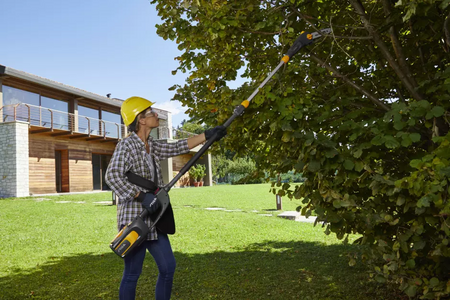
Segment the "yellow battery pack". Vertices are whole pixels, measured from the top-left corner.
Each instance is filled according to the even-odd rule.
[[[111,242],[110,245],[111,250],[118,255],[123,258],[128,253],[141,244],[146,238],[149,231],[148,227],[140,216],[137,216],[136,218],[121,230]]]

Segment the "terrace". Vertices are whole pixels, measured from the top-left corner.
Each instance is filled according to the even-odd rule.
[[[127,135],[126,127],[122,124],[86,116],[61,111],[40,106],[22,103],[0,107],[0,114],[1,122],[21,121],[29,123],[29,134],[46,134],[52,136],[66,136],[70,139],[84,139],[89,141],[96,140],[103,142],[116,142]],[[167,113],[161,110],[158,112],[161,118],[161,126],[154,132],[152,132],[152,136],[157,139],[186,138],[194,134],[167,127]]]

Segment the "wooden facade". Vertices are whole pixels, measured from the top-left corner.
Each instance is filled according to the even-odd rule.
[[[173,176],[176,176],[185,164],[192,158],[192,154],[185,154],[173,158],[172,163],[173,172]],[[181,187],[189,186],[193,185],[193,180],[190,178],[189,173],[185,173],[179,180],[176,184],[176,186]]]
[[[38,194],[64,192],[77,192],[90,191],[94,190],[94,185],[93,154],[97,154],[111,157],[115,148],[115,143],[105,143],[74,140],[66,138],[55,138],[41,134],[30,134],[29,139],[29,181],[31,194]],[[60,174],[57,174],[57,165],[56,152],[62,153],[60,160],[61,164],[61,169]],[[57,191],[57,176],[61,177],[61,190]],[[105,170],[100,168],[100,184],[102,185],[103,176]]]
[[[29,194],[39,194],[73,192],[82,192],[109,189],[104,182],[104,174],[118,141],[126,135],[126,130],[120,117],[120,107],[123,100],[107,98],[27,73],[9,68],[0,65],[0,122],[8,122],[6,115],[11,117],[11,106],[14,106],[14,121],[16,121],[16,110],[21,109],[20,121],[29,122],[28,146],[29,150]],[[39,99],[39,107],[18,99],[18,103],[10,104],[6,103],[4,92],[5,88],[22,93],[31,92],[32,96]],[[168,174],[169,178],[173,178],[193,155],[188,154],[172,158],[172,166],[165,166],[168,173],[173,169],[173,174]],[[108,136],[105,123],[102,119],[102,112],[112,113],[119,116],[120,124],[116,123],[110,124],[109,131],[116,135]],[[50,98],[68,109],[64,112],[50,109],[41,105],[43,97]],[[79,106],[93,110],[98,113],[98,119],[92,119],[91,124],[89,118],[78,114]],[[158,134],[172,130],[169,122],[163,130],[157,129],[158,137],[167,140],[167,135]],[[185,174],[177,184],[179,186],[191,185],[189,175]],[[64,124],[58,124],[54,127],[54,114],[63,115]],[[85,119],[97,130],[92,131],[89,125],[81,131],[79,124]],[[47,125],[50,121],[41,119],[43,112],[51,115],[51,126]],[[169,116],[170,112],[162,111],[160,115]],[[7,105],[9,110],[9,115],[4,111]]]

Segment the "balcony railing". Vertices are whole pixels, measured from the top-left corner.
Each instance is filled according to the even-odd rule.
[[[185,139],[194,136],[198,134],[193,133],[178,129],[174,128],[172,128],[172,135],[173,139]]]
[[[79,133],[89,136],[93,135],[117,139],[120,139],[125,136],[125,126],[121,124],[79,115],[47,108],[23,103],[7,106],[0,107],[0,114],[2,117],[2,122],[17,121],[15,120],[28,122],[32,126],[36,126],[50,129],[51,131],[55,130],[68,131],[72,133]]]
[[[106,138],[121,139],[126,136],[125,126],[121,124],[116,123],[80,115],[77,116],[74,114],[34,105],[22,103],[13,105],[6,105],[0,108],[0,122],[19,121],[29,122],[30,126],[41,127],[50,131],[64,131],[72,133],[81,134],[88,136],[97,136]],[[158,129],[158,139],[185,139],[196,135],[197,134],[169,127],[164,122]],[[41,132],[41,130],[33,131],[34,132]]]

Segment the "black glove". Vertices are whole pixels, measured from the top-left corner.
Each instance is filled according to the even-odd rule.
[[[140,193],[137,198],[141,203],[144,209],[145,208],[147,210],[150,215],[156,212],[160,206],[160,203],[154,194],[150,193],[146,193],[140,192]]]
[[[227,133],[227,129],[225,126],[221,125],[222,126],[217,126],[211,129],[209,129],[204,132],[205,134],[205,139],[208,140],[216,133],[217,133],[217,136],[215,140],[218,141],[224,137]]]

